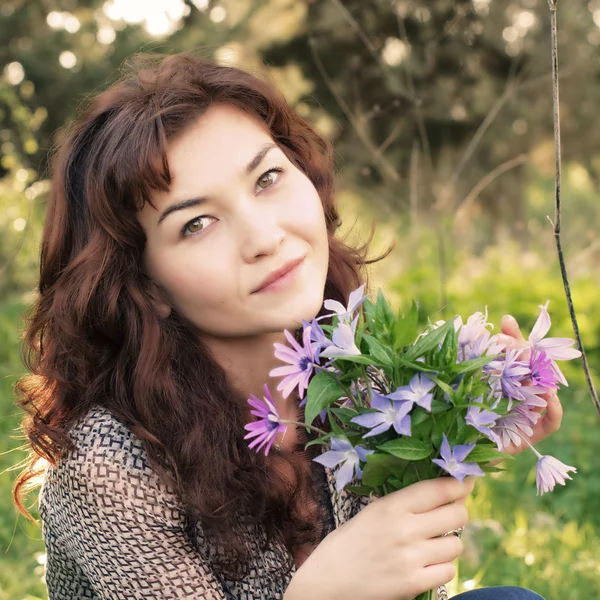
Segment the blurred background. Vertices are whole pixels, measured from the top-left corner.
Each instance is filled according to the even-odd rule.
[[[422,317],[445,318],[488,308],[492,323],[508,311],[518,318],[526,335],[538,315],[538,306],[549,300],[553,335],[572,337],[550,221],[554,216],[554,160],[549,15],[547,0],[166,0],[0,0],[0,600],[46,599],[43,581],[44,550],[40,529],[16,515],[10,494],[18,463],[24,459],[12,386],[23,370],[18,346],[23,314],[35,295],[39,245],[49,185],[47,160],[82,101],[114,80],[127,57],[138,51],[169,53],[186,50],[268,74],[278,84],[293,106],[335,144],[338,173],[338,198],[349,241],[365,238],[373,220],[377,225],[373,254],[395,242],[395,251],[372,270],[372,285],[383,286],[395,306],[409,306],[413,297],[421,304]],[[448,587],[452,593],[489,585],[520,585],[536,590],[548,600],[600,598],[599,424],[578,360],[564,368],[571,385],[561,393],[565,412],[562,429],[538,448],[579,469],[572,482],[543,497],[535,497],[535,454],[526,451],[504,472],[479,483],[471,504],[471,516],[457,578]],[[596,116],[600,100],[600,1],[558,2],[563,160],[563,242],[580,326],[596,381],[600,380],[600,203],[600,127]],[[37,498],[33,493],[28,502],[35,514]]]

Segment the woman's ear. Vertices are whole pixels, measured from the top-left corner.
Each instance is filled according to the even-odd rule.
[[[161,304],[156,306],[160,317],[164,319],[168,318],[171,315],[172,309],[169,305],[165,304]]]
[[[150,281],[149,290],[151,301],[155,308],[160,318],[165,319],[171,315],[172,309],[169,299],[164,291],[154,282]]]

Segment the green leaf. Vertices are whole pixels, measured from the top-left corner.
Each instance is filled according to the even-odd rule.
[[[435,424],[431,436],[431,440],[436,448],[440,448],[444,432],[447,435],[453,424],[455,411],[447,411],[435,416]]]
[[[399,365],[413,370],[419,372],[428,372],[437,373],[438,369],[430,366],[423,362],[419,361],[410,361],[401,356],[397,356],[396,361]]]
[[[318,414],[336,400],[345,395],[345,393],[343,389],[333,376],[324,372],[318,372],[311,380],[307,390],[307,400],[305,408],[305,422],[310,426]]]
[[[419,476],[418,470],[415,463],[411,463],[409,467],[406,470],[402,478],[402,486],[406,487],[422,480]]]
[[[470,372],[474,372],[480,369],[494,359],[496,355],[490,356],[484,356],[474,359],[456,364],[456,366],[452,369],[453,373],[458,374],[465,374]]]
[[[500,459],[514,459],[514,457],[508,454],[501,452],[494,446],[484,445],[475,446],[467,456],[465,461],[470,462],[488,462]]]
[[[468,443],[471,437],[473,427],[467,425],[465,419],[463,415],[459,413],[455,413],[456,415],[456,421],[457,429],[456,433],[454,437],[455,440],[455,444],[464,444]]]
[[[426,458],[430,456],[432,452],[432,448],[431,443],[409,437],[402,437],[384,443],[378,446],[378,449],[393,455],[406,460],[414,461]]]
[[[444,401],[440,401],[433,399],[431,406],[431,414],[435,415],[441,413],[446,412],[452,409],[453,407],[452,405]]]
[[[417,337],[418,329],[418,310],[416,302],[413,300],[411,308],[408,313],[397,319],[394,329],[394,349],[397,351],[404,347],[413,343]]]
[[[450,385],[444,382],[437,378],[432,377],[431,379],[435,382],[438,387],[448,395],[450,399],[454,399],[455,391]]]
[[[348,426],[352,425],[351,423],[351,419],[359,414],[357,410],[352,408],[340,407],[330,409],[333,414],[343,423]]]
[[[451,320],[443,325],[430,331],[418,340],[415,345],[409,348],[404,357],[407,360],[414,360],[422,356],[431,350],[438,347],[442,343],[450,328],[454,326],[453,321]]]
[[[392,330],[395,324],[395,315],[383,293],[382,289],[380,287],[377,294],[376,311],[376,317],[388,330]]]
[[[329,422],[331,426],[332,432],[335,436],[340,437],[344,437],[344,432],[337,423],[330,413],[332,409],[328,408],[328,414]]]
[[[355,355],[347,356],[336,356],[331,358],[335,358],[335,366],[342,361],[345,361],[362,364],[369,365],[377,364],[375,360],[369,356],[361,355]]]
[[[439,355],[444,366],[444,367],[453,366],[456,364],[457,356],[458,340],[456,331],[454,327],[451,327],[448,331],[441,348]]]
[[[372,358],[376,360],[381,366],[391,367],[393,363],[393,356],[391,350],[371,335],[365,334],[363,337],[369,347],[369,351]]]
[[[403,483],[401,479],[397,477],[392,476],[385,482],[386,486],[391,487],[393,492],[401,489],[403,489]]]
[[[485,473],[491,473],[504,472],[507,470],[501,468],[482,465],[480,467],[484,472]]]
[[[329,433],[325,436],[321,436],[318,438],[311,440],[305,444],[305,449],[311,446],[319,444],[323,445],[327,443],[333,434],[334,433]]]
[[[346,486],[345,489],[350,492],[359,496],[369,496],[373,490],[373,488],[365,485],[361,485],[359,486]]]
[[[368,329],[371,331],[375,330],[376,313],[375,306],[369,299],[365,299],[364,303],[362,305],[366,320]]]
[[[366,464],[363,470],[362,484],[374,487],[378,487],[385,483],[390,476],[402,477],[407,466],[407,462],[397,457],[387,454],[374,453],[367,456]]]

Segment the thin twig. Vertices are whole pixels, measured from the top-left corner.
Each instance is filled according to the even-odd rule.
[[[501,175],[527,162],[528,158],[528,154],[521,154],[503,163],[485,175],[472,189],[467,195],[458,207],[454,217],[455,222],[459,221],[463,213],[477,198],[486,187]]]
[[[419,192],[419,169],[420,149],[418,140],[415,138],[413,141],[410,164],[410,175],[409,180],[410,186],[410,204],[411,226],[417,228],[418,218]]]
[[[344,5],[341,0],[332,0],[342,15],[358,36],[372,57],[379,65],[382,70],[388,75],[390,75],[390,70],[388,66],[385,62],[367,34],[363,29],[358,22]],[[398,77],[394,76],[391,81],[394,85],[394,90],[399,95],[412,103],[416,100],[410,93],[398,86]]]
[[[316,39],[311,37],[309,40],[309,47],[316,65],[323,79],[361,141],[372,154],[374,158],[381,168],[382,174],[390,179],[395,183],[399,182],[401,178],[398,172],[377,150],[377,148],[357,119],[353,112],[336,89],[327,72],[316,50]]]
[[[569,312],[578,347],[582,354],[582,362],[587,383],[590,390],[595,407],[600,417],[600,403],[591,375],[587,359],[581,338],[569,284],[560,236],[561,228],[561,147],[560,124],[559,97],[557,29],[557,16],[556,16],[558,0],[548,0],[551,16],[552,71],[553,75],[553,107],[556,181],[555,190],[555,216],[553,226],[559,261]]]
[[[410,59],[405,62],[405,69],[407,77],[407,85],[409,90],[409,94],[415,99],[414,104],[414,111],[416,123],[421,142],[421,148],[425,156],[426,166],[430,172],[429,176],[433,179],[434,172],[432,156],[424,118],[422,108],[422,101],[420,97],[417,97],[413,71]],[[410,50],[412,56],[412,46],[408,36],[404,20],[396,9],[396,17],[400,38]],[[434,186],[429,186],[433,190]]]
[[[511,66],[511,71],[508,78],[502,95],[500,96],[477,129],[470,141],[461,158],[454,169],[447,185],[449,190],[454,190],[456,183],[459,179],[469,161],[473,156],[483,137],[486,132],[495,120],[508,100],[512,97],[517,87],[514,75],[514,69],[517,62],[513,62]],[[438,206],[433,207],[443,211],[451,207]],[[446,198],[452,201],[452,194]]]

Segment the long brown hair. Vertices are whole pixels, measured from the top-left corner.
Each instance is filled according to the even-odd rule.
[[[53,465],[74,446],[67,431],[96,404],[105,407],[142,439],[152,468],[179,494],[188,512],[232,552],[223,569],[245,570],[250,555],[235,524],[239,514],[252,515],[255,524],[265,527],[266,541],[279,540],[290,550],[307,541],[314,541],[314,527],[295,513],[299,484],[292,491],[275,477],[264,456],[246,448],[243,426],[248,420],[247,404],[231,386],[223,370],[200,343],[196,326],[174,311],[165,319],[156,308],[161,292],[145,273],[142,260],[146,237],[135,215],[155,190],[168,191],[171,178],[166,158],[167,144],[214,103],[226,103],[260,118],[289,159],[309,177],[319,193],[326,217],[330,252],[325,297],[346,301],[350,291],[362,283],[368,243],[354,250],[333,236],[340,223],[334,201],[332,148],[288,104],[272,84],[247,72],[184,53],[170,56],[138,55],[128,62],[119,81],[92,99],[75,120],[52,159],[52,185],[42,243],[39,291],[24,337],[27,375],[17,386],[18,404],[26,412],[21,425],[32,449],[25,468],[18,476],[12,495],[21,513],[33,520],[21,502],[24,494],[35,486],[47,462]]]

